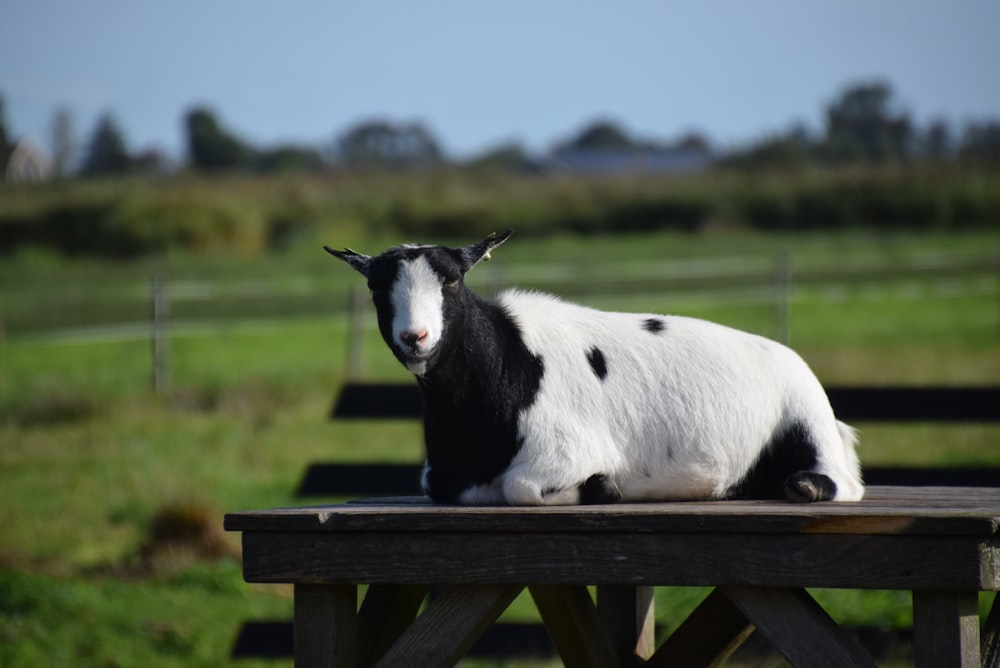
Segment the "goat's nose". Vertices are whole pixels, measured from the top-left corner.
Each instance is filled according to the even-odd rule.
[[[405,344],[412,347],[417,347],[421,341],[423,341],[428,335],[427,330],[405,330],[400,333],[400,340]]]

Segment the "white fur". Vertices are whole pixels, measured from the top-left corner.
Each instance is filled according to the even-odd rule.
[[[536,401],[518,417],[523,446],[506,471],[492,484],[465,491],[461,502],[530,505],[577,502],[563,493],[544,494],[545,490],[574,488],[593,474],[604,474],[622,493],[625,500],[719,498],[749,470],[764,447],[781,428],[798,422],[806,428],[818,446],[817,470],[835,481],[838,501],[859,500],[863,495],[852,429],[836,421],[824,390],[804,361],[792,350],[775,342],[709,322],[684,317],[603,312],[565,302],[552,296],[511,290],[497,297],[520,326],[526,346],[543,360],[545,372]],[[601,351],[607,363],[607,377],[599,380],[584,355],[594,346]],[[665,330],[656,334],[642,329],[644,319],[654,318],[665,324]]]
[[[399,272],[391,290],[390,298],[394,308],[394,316],[392,324],[392,335],[397,346],[405,349],[409,347],[402,339],[403,332],[426,332],[426,337],[419,342],[418,349],[420,355],[426,355],[433,351],[440,339],[443,331],[443,298],[441,290],[441,279],[424,257],[418,256],[412,260],[399,263]],[[426,362],[418,360],[407,364],[407,368],[416,375],[423,375],[426,369]]]

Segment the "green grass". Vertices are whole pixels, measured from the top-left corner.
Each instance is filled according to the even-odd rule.
[[[238,564],[232,561],[210,567],[198,566],[180,576],[150,581],[132,582],[106,577],[76,577],[71,579],[0,569],[0,664],[13,667],[30,666],[144,666],[183,667],[228,665],[225,649],[237,631],[239,620],[255,616],[278,617],[291,614],[290,598],[257,594],[242,583]],[[269,661],[241,661],[237,665],[255,668],[277,665]]]
[[[335,313],[357,276],[312,248],[253,260],[221,256],[159,258],[132,264],[103,264],[22,257],[0,266],[0,315],[31,323],[31,313],[65,288],[78,299],[144,289],[150,272],[168,265],[174,280],[266,281],[294,285],[288,276],[314,278],[332,294],[330,310],[309,305],[268,318],[223,300],[207,314],[179,321],[170,340],[170,390],[160,398],[150,391],[150,342],[130,329],[122,336],[56,335],[41,317],[35,329],[10,327],[0,346],[0,653],[0,666],[229,665],[228,653],[241,619],[288,617],[291,603],[286,587],[252,587],[242,583],[237,561],[164,553],[141,569],[154,518],[161,509],[191,503],[214,518],[218,532],[224,511],[297,504],[294,491],[307,463],[314,461],[419,461],[420,425],[406,422],[330,422],[326,416],[345,373],[346,326]],[[790,307],[790,340],[825,382],[840,384],[995,384],[1000,374],[1000,279],[987,272],[961,284],[905,277],[879,282],[794,283]],[[737,257],[759,258],[765,267],[778,249],[789,248],[795,268],[816,272],[846,264],[852,267],[904,265],[932,253],[984,258],[1000,248],[998,234],[877,236],[855,232],[816,236],[728,234],[694,236],[670,234],[599,238],[512,239],[482,271],[480,286],[489,286],[496,276],[520,284],[540,263],[558,259],[586,274],[602,275],[602,263]],[[994,426],[862,425],[861,457],[865,464],[1000,465],[1000,428]],[[721,299],[679,286],[629,286],[630,297],[594,293],[573,297],[599,306],[669,312],[705,317],[767,335],[776,334],[774,306],[740,296]],[[909,623],[908,595],[896,592],[820,592],[816,594],[838,620],[896,628]],[[379,339],[369,319],[363,350],[365,377],[387,380],[408,379]],[[705,590],[659,591],[660,622],[673,629]],[[510,616],[531,616],[530,604],[521,601]],[[372,238],[361,250],[377,251],[386,241]]]

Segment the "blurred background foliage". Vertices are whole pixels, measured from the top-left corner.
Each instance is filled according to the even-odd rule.
[[[949,231],[991,228],[1000,222],[1000,171],[974,167],[933,165],[876,167],[862,165],[845,168],[818,168],[785,173],[723,169],[693,174],[598,178],[591,176],[534,176],[506,173],[485,175],[452,167],[414,174],[359,175],[339,173],[288,178],[248,174],[206,179],[187,174],[166,180],[135,179],[57,183],[30,187],[7,187],[0,202],[0,254],[30,247],[51,249],[66,255],[124,258],[163,253],[171,249],[256,254],[286,248],[297,240],[315,237],[319,230],[328,238],[369,234],[422,239],[472,237],[512,227],[525,236],[731,229],[798,231],[849,229],[853,228]]]
[[[941,120],[922,128],[898,104],[888,83],[864,82],[847,88],[828,106],[824,132],[814,135],[798,127],[725,151],[713,148],[708,138],[694,135],[667,142],[634,137],[613,121],[597,120],[543,155],[531,155],[515,144],[504,144],[465,161],[448,160],[429,129],[418,123],[394,123],[380,118],[358,122],[323,147],[283,146],[260,148],[230,132],[209,108],[193,108],[186,114],[187,162],[171,168],[155,155],[130,153],[113,114],[101,116],[76,163],[72,160],[72,136],[60,111],[53,124],[57,168],[44,178],[11,160],[0,204],[0,254],[27,247],[52,249],[64,254],[124,258],[181,249],[195,252],[216,249],[248,254],[279,250],[316,231],[433,237],[475,236],[513,226],[523,235],[598,234],[667,230],[698,231],[720,227],[797,231],[859,227],[952,230],[995,226],[1000,220],[1000,120],[971,121],[959,130]],[[0,165],[18,148],[4,124],[0,105]]]

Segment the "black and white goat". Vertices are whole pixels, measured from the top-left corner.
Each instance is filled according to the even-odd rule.
[[[789,348],[767,339],[697,319],[674,316],[604,312],[568,303],[549,295],[509,289],[488,302],[465,287],[464,275],[511,235],[510,231],[464,248],[400,245],[376,257],[325,248],[366,277],[377,312],[381,334],[397,358],[415,375],[423,393],[426,454],[423,488],[434,501],[467,504],[541,505],[647,500],[788,498],[794,501],[856,501],[863,497],[854,429],[836,420],[824,390],[804,361]]]

